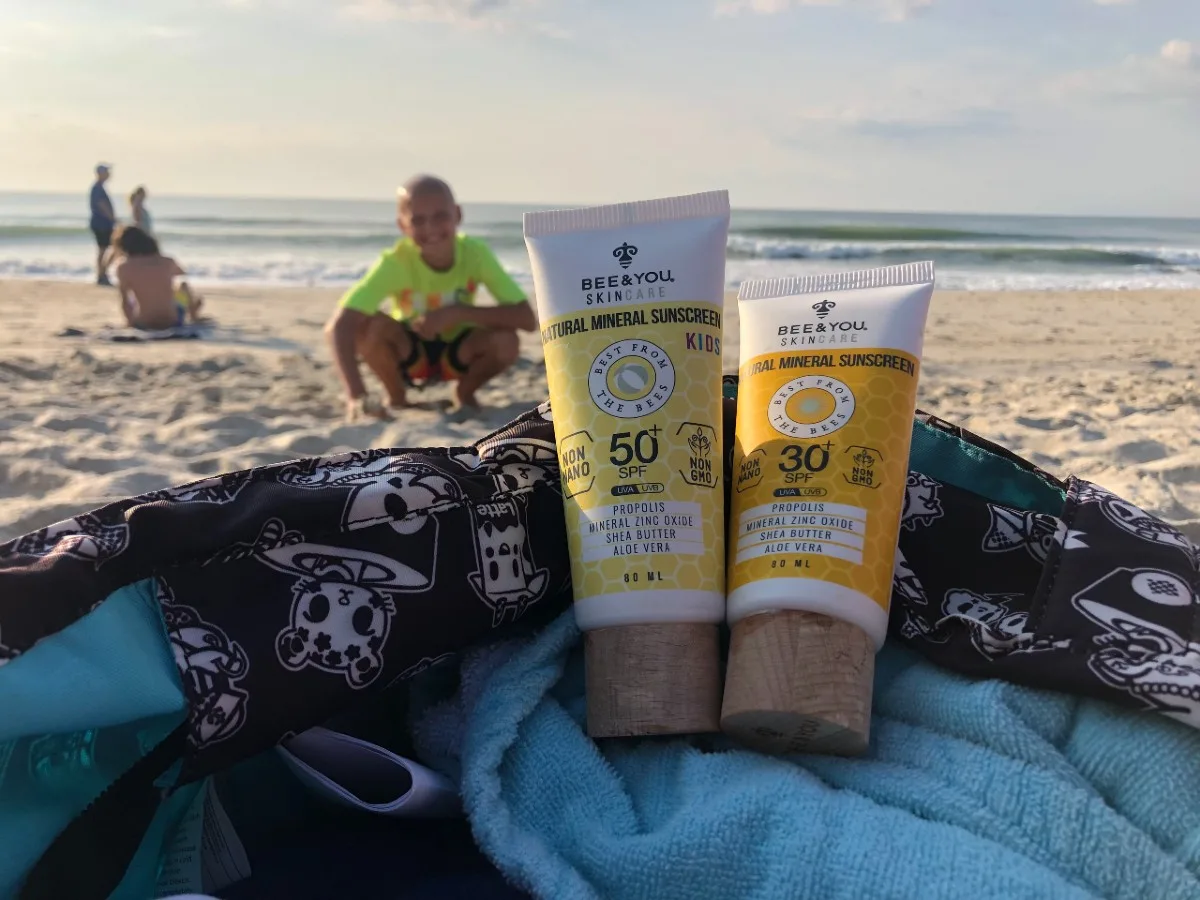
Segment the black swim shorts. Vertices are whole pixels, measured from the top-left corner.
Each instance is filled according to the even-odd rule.
[[[91,230],[96,240],[97,247],[102,250],[107,248],[111,245],[113,232],[113,227],[111,225],[104,227],[91,226]]]
[[[440,339],[427,340],[420,338],[406,323],[400,323],[410,338],[411,351],[406,359],[400,361],[400,369],[405,379],[411,384],[418,384],[429,381],[442,380],[448,381],[458,379],[466,370],[466,366],[459,357],[459,351],[462,343],[473,329],[467,329],[448,342]]]

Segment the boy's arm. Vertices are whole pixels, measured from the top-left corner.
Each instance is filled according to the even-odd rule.
[[[481,244],[480,279],[499,306],[491,308],[473,309],[474,313],[482,314],[478,320],[467,320],[484,327],[517,329],[525,331],[536,331],[538,326],[537,316],[524,291],[504,269],[490,248]]]
[[[357,354],[357,343],[360,330],[365,327],[369,317],[360,311],[343,307],[338,309],[326,328],[326,334],[340,379],[347,398],[353,400],[366,395],[366,388],[358,365]]]
[[[532,307],[526,299],[519,302],[492,307],[454,306],[446,309],[457,311],[457,324],[461,323],[484,328],[508,330],[534,331],[537,327],[537,320]]]
[[[479,280],[488,290],[498,305],[494,307],[480,307],[464,305],[448,306],[428,313],[413,326],[424,338],[431,338],[447,328],[463,324],[492,329],[534,331],[538,328],[537,317],[523,290],[508,274],[488,247],[480,241],[473,250],[478,253],[477,270]]]
[[[364,277],[343,296],[337,309],[325,329],[326,334],[338,373],[347,397],[353,401],[367,394],[357,360],[357,343],[359,334],[387,297],[394,292],[398,266],[390,254],[384,254]]]

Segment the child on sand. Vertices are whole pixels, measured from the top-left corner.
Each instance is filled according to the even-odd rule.
[[[176,290],[174,280],[186,274],[173,258],[161,255],[156,240],[138,226],[127,226],[119,230],[114,242],[118,253],[123,255],[117,265],[116,271],[122,314],[131,327],[149,330],[164,329],[184,324],[187,319],[196,322],[202,300],[195,296],[186,282],[182,281]]]
[[[367,392],[359,367],[360,357],[382,382],[390,409],[410,408],[406,388],[437,378],[456,381],[454,407],[464,415],[478,409],[477,389],[513,365],[519,354],[518,330],[533,331],[537,326],[536,316],[522,289],[513,281],[484,242],[457,232],[463,216],[448,183],[424,174],[408,181],[398,192],[398,226],[404,237],[381,257],[364,277],[344,295],[326,331],[347,397],[347,418],[361,417],[388,418],[388,410]],[[492,307],[475,307],[475,294],[482,284],[499,305]]]

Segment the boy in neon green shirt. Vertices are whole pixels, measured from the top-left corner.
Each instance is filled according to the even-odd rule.
[[[416,176],[399,189],[397,222],[404,237],[378,260],[371,270],[342,297],[326,331],[347,397],[348,416],[388,417],[387,410],[368,394],[357,363],[360,357],[382,382],[391,409],[408,408],[407,387],[434,378],[456,380],[455,407],[467,412],[479,408],[475,393],[485,383],[510,367],[519,356],[518,330],[536,331],[537,319],[522,289],[508,276],[484,241],[457,233],[463,215],[447,183],[431,176]],[[482,284],[499,305],[492,307],[475,307],[475,293]]]

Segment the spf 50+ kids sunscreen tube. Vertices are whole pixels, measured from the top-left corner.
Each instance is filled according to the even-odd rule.
[[[572,568],[575,616],[585,638],[589,734],[596,737],[717,731],[720,700],[718,625],[725,615],[723,482],[721,456],[721,352],[725,249],[729,218],[728,193],[715,192],[581,209],[529,213],[524,216],[524,232],[532,266],[556,437]]]

